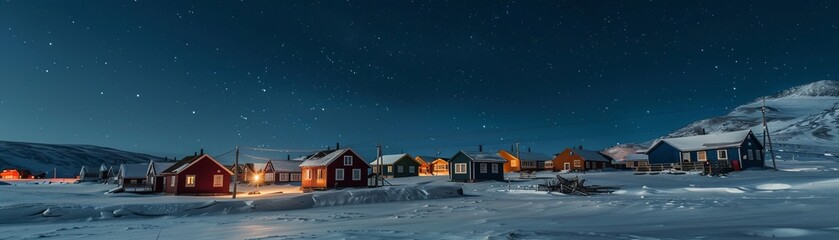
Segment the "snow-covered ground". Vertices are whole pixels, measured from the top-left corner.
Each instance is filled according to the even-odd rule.
[[[789,237],[815,239],[839,239],[839,222],[835,205],[839,200],[839,161],[779,161],[780,171],[748,171],[733,173],[725,177],[712,177],[695,174],[679,175],[637,175],[622,171],[591,172],[584,174],[565,174],[585,178],[587,184],[623,186],[613,194],[589,196],[573,196],[533,191],[533,186],[555,176],[553,172],[541,172],[538,179],[518,179],[516,174],[510,174],[511,182],[449,183],[445,177],[416,177],[390,180],[396,186],[374,189],[337,190],[302,194],[290,185],[260,187],[261,195],[242,195],[236,200],[224,197],[141,195],[127,193],[104,194],[112,185],[90,184],[36,184],[19,182],[0,186],[0,239],[54,238],[59,239],[383,239],[682,239],[690,238],[733,239],[760,237]]]

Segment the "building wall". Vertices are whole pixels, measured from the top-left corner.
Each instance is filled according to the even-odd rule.
[[[451,170],[449,167],[449,162],[446,161],[441,159],[437,159],[432,162],[429,166],[431,172],[432,171],[433,176],[434,175],[448,175]],[[437,170],[437,165],[442,165],[447,167],[449,169],[443,170]]]
[[[495,180],[502,181],[504,180],[503,163],[481,162],[473,162],[472,165],[473,165],[472,169],[474,172],[474,180],[478,181],[487,180]],[[481,173],[481,165],[486,165],[486,173]],[[496,172],[492,172],[494,166],[499,170]]]
[[[565,170],[565,163],[570,163],[570,169],[568,170],[575,171],[581,171],[585,170],[585,160],[578,155],[574,154],[572,156],[572,152],[570,148],[566,148],[564,151],[556,155],[553,161],[553,171],[560,171]],[[574,166],[574,160],[579,160],[579,166]]]
[[[325,173],[327,169],[326,166],[311,166],[309,167],[301,167],[302,172],[301,185],[302,188],[326,188],[327,184],[326,177],[323,179],[317,179],[317,170],[320,169]]]
[[[654,148],[649,150],[647,154],[649,159],[649,164],[674,163],[679,163],[681,160],[681,152],[677,149],[673,147],[665,142],[662,142]]]
[[[740,153],[738,156],[742,159],[741,162],[742,169],[753,168],[765,168],[765,163],[766,157],[764,153],[764,147],[757,139],[752,133],[740,147]],[[753,156],[750,159],[749,156]]]
[[[519,161],[519,159],[515,157],[514,153],[506,152],[508,151],[501,149],[503,150],[499,150],[498,154],[507,161],[503,165],[504,171],[505,173],[512,172],[517,172],[521,171],[521,161]]]
[[[368,174],[370,166],[360,157],[351,151],[347,151],[336,160],[328,165],[326,174],[327,178],[327,187],[364,187],[368,186]],[[344,179],[343,181],[335,179],[336,169],[340,169],[338,168],[344,169]],[[361,173],[361,178],[358,180],[352,180],[352,169],[360,169]],[[343,162],[344,156],[353,156],[353,164],[349,166],[345,166]]]
[[[419,175],[419,170],[420,164],[411,158],[407,156],[403,156],[403,157],[397,160],[394,164],[393,171],[394,171],[393,176],[397,178],[402,177],[410,177]],[[398,172],[399,166],[402,166],[403,172]],[[414,167],[414,171],[412,174],[410,171],[410,167]]]
[[[504,180],[503,163],[483,163],[487,165],[487,173],[480,173],[480,163],[474,162],[462,152],[459,152],[449,160],[449,176],[452,181],[465,182],[488,180],[497,180],[502,181]],[[455,165],[459,163],[466,163],[466,173],[462,174],[456,173]],[[494,164],[498,169],[498,173],[492,173],[492,167]]]
[[[449,166],[449,176],[452,181],[462,182],[471,181],[471,176],[470,174],[472,166],[471,161],[466,155],[461,152],[457,152],[448,162]],[[456,173],[455,165],[459,163],[466,163],[466,173]]]

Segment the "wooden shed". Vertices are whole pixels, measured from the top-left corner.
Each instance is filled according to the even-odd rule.
[[[449,165],[450,172],[449,176],[451,181],[464,182],[471,182],[487,180],[496,180],[500,181],[504,180],[503,164],[507,161],[495,152],[480,152],[460,151],[450,158]]]
[[[368,186],[368,172],[370,168],[369,164],[353,151],[349,148],[332,151],[332,152],[321,157],[314,155],[303,162],[300,166],[303,173],[303,179],[301,183],[301,188],[305,190],[312,189],[324,189],[350,187],[364,187]]]
[[[379,160],[381,161],[382,176],[395,178],[404,177],[418,176],[421,164],[416,160],[407,154],[393,154],[389,155],[383,155],[380,159],[376,159],[368,164],[372,167],[372,173],[378,173],[379,169]]]
[[[599,152],[595,151],[584,150],[581,146],[580,148],[566,148],[563,152],[556,154],[553,163],[553,171],[582,171],[607,168],[611,163],[611,158]]]

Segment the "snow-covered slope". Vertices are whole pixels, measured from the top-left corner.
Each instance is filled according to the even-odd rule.
[[[696,121],[663,137],[680,137],[701,134],[703,130],[707,133],[717,133],[751,129],[759,139],[763,138],[762,118],[761,109],[765,100],[767,122],[775,148],[780,152],[775,154],[784,157],[792,157],[797,154],[820,156],[836,154],[839,143],[839,101],[839,81],[825,80],[790,88],[774,95],[760,98],[736,108],[727,115]],[[606,150],[611,154],[616,154],[619,159],[622,152],[628,152],[627,148],[634,149],[638,146],[616,146]],[[641,145],[649,145],[651,141]]]
[[[112,165],[124,163],[145,163],[152,159],[159,162],[162,158],[145,154],[130,152],[104,147],[89,145],[67,145],[32,143],[0,141],[0,168],[19,168],[28,169],[34,173],[43,172],[49,172],[51,178],[53,169],[56,168],[58,177],[74,177],[79,174],[81,166],[89,166],[98,169],[101,164]]]

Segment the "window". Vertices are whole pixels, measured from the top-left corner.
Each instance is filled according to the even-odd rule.
[[[397,165],[397,169],[398,173],[403,173],[404,171],[404,166],[400,166],[402,165],[398,166]]]
[[[581,160],[574,160],[573,163],[574,163],[574,167],[581,167]]]
[[[487,164],[485,163],[481,163],[480,166],[480,173],[487,173]]]
[[[434,164],[434,169],[437,170],[443,171],[448,170],[448,165],[446,164],[436,164],[435,166]]]
[[[758,160],[764,160],[764,156],[763,151],[758,150],[758,152],[756,154],[756,158],[758,158]]]
[[[317,179],[321,180],[324,179],[323,173],[322,169],[317,169]]]
[[[492,164],[492,173],[498,173],[498,164]]]
[[[682,155],[682,162],[689,162],[691,161],[691,157],[689,152],[684,153],[680,154]]]
[[[335,180],[342,181],[344,180],[344,169],[336,169],[335,172]]]
[[[213,187],[223,187],[223,179],[224,181],[223,175],[214,175],[213,178]]]
[[[721,160],[727,160],[727,150],[717,150],[718,159]]]
[[[545,168],[548,169],[553,168],[553,162],[551,161],[546,161],[545,164]]]
[[[519,163],[518,164],[519,160],[511,160],[510,163],[511,167],[518,167]]]
[[[387,171],[388,173],[392,173],[393,171],[393,166],[391,165],[387,167]]]
[[[170,182],[170,187],[175,187],[176,176],[172,176]]]
[[[186,175],[186,187],[195,187],[196,176],[194,175]]]
[[[353,156],[344,156],[344,166],[352,166],[353,164]]]
[[[265,173],[264,176],[264,181],[267,182],[274,182],[274,173]]]
[[[455,173],[458,174],[466,174],[467,172],[467,167],[466,163],[456,163],[455,166]]]
[[[415,167],[416,166],[409,166],[409,173],[414,173],[416,172]]]
[[[312,179],[312,174],[311,169],[307,169],[306,172],[306,179],[308,180],[312,180],[313,178]]]
[[[293,173],[289,175],[291,176],[290,177],[291,181],[301,181],[301,177],[299,173]]]
[[[697,157],[698,161],[707,161],[707,151],[698,151],[697,153]]]
[[[289,181],[289,174],[287,173],[279,173],[279,181],[284,182]]]
[[[361,180],[361,169],[353,169],[352,176],[352,180]]]
[[[754,151],[752,150],[746,150],[748,155],[748,158],[745,160],[754,160]]]

